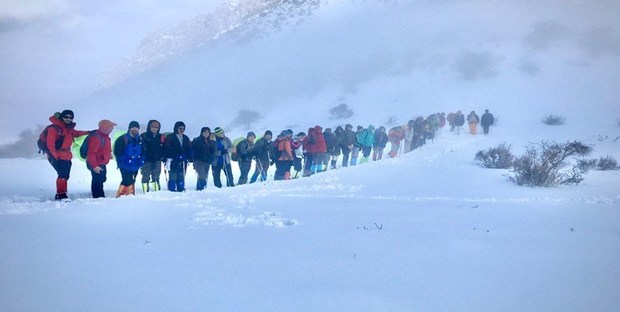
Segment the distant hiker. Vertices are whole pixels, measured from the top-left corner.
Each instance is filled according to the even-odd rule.
[[[174,192],[181,192],[185,191],[185,179],[188,162],[191,160],[191,142],[188,136],[184,134],[186,127],[182,121],[177,121],[174,126],[173,130],[174,132],[169,134],[165,137],[164,146],[165,155],[166,159],[165,168],[168,174],[168,190]]]
[[[233,147],[232,141],[227,137],[225,135],[224,129],[220,127],[216,127],[210,137],[210,139],[215,145],[215,156],[212,165],[212,170],[214,185],[219,188],[222,188],[221,173],[223,169],[226,179],[226,186],[230,187],[234,187],[234,181],[231,164],[231,157],[229,153]]]
[[[454,130],[456,126],[455,123],[456,113],[454,113],[451,112],[447,115],[446,119],[450,127],[449,131],[453,131]]]
[[[306,139],[306,134],[303,132],[299,132],[291,143],[292,154],[293,158],[292,165],[293,169],[296,171],[294,176],[291,177],[294,179],[298,178],[299,172],[303,172],[303,166],[302,161],[304,157],[304,153],[303,146],[302,142]]]
[[[440,127],[440,121],[437,114],[430,114],[426,119],[429,128],[427,132],[427,139],[434,140],[437,133]]]
[[[367,162],[371,154],[374,143],[374,133],[375,129],[373,125],[369,125],[366,129],[365,128],[359,136],[360,146],[361,144],[362,157],[360,161],[360,164]]]
[[[381,160],[382,158],[383,152],[386,146],[389,139],[388,135],[386,134],[386,130],[384,126],[380,126],[379,128],[375,130],[374,134],[373,155],[373,161]]]
[[[403,150],[404,153],[407,153],[415,149],[413,142],[414,138],[415,131],[414,130],[415,122],[412,118],[412,120],[409,120],[406,126],[406,130],[405,134]]]
[[[357,131],[355,133],[355,138],[352,149],[351,148],[350,165],[353,166],[357,165],[357,161],[362,145],[360,140],[361,140],[360,136],[364,130],[363,126],[358,125],[357,127]]]
[[[116,196],[117,197],[130,194],[135,195],[135,183],[138,172],[144,162],[142,152],[143,152],[142,141],[139,132],[140,124],[136,121],[131,121],[129,124],[127,133],[117,138],[114,145],[114,156],[121,174],[122,180],[119,186]]]
[[[460,128],[463,127],[463,126],[465,122],[465,118],[461,111],[460,110],[455,114],[454,119],[454,125],[457,130],[457,134],[460,134]]]
[[[242,185],[247,183],[248,179],[248,175],[251,168],[252,162],[254,158],[254,143],[256,136],[254,132],[250,131],[247,134],[246,138],[237,144],[236,148],[238,156],[238,162],[240,170],[240,176],[238,181],[238,185]]]
[[[426,132],[425,122],[423,117],[419,116],[415,119],[414,124],[414,135],[411,148],[416,149],[424,145],[425,144]]]
[[[279,155],[278,161],[276,163],[276,172],[273,180],[290,180],[290,169],[292,165],[293,159],[291,144],[292,138],[291,140],[292,135],[286,130],[280,134],[277,140],[277,148]]]
[[[314,128],[314,133],[313,133],[315,140],[314,148],[313,153],[314,155],[311,170],[313,174],[324,171],[323,168],[324,161],[327,156],[327,147],[325,139],[323,134],[323,130],[321,126],[317,125]]]
[[[313,172],[312,170],[314,162],[314,158],[316,153],[315,145],[318,143],[316,142],[315,129],[309,127],[307,136],[301,141],[304,153],[303,175],[304,177],[311,176]]]
[[[336,169],[337,160],[340,154],[340,147],[338,142],[336,133],[332,132],[331,128],[326,128],[323,134],[324,136],[327,148],[327,156],[324,162],[325,166],[329,165],[330,169]],[[340,132],[344,130],[340,127]]]
[[[486,109],[484,114],[482,115],[481,120],[481,124],[483,128],[483,132],[486,136],[489,132],[489,130],[490,126],[494,123],[494,118],[493,114],[490,113],[488,109]]]
[[[204,190],[207,186],[207,180],[211,164],[213,163],[215,151],[215,143],[208,138],[211,136],[211,131],[209,127],[202,127],[201,130],[200,135],[193,139],[191,144],[193,153],[193,166],[197,175],[196,190],[199,191]]]
[[[388,133],[388,135],[389,141],[391,145],[391,149],[389,153],[387,154],[392,158],[398,156],[401,145],[401,141],[405,138],[405,134],[407,126],[406,125],[404,126],[396,126],[390,129]]]
[[[349,162],[350,154],[356,139],[356,133],[352,129],[352,124],[346,124],[343,135],[343,139],[340,144],[342,152],[343,157],[342,162],[342,167],[347,167]]]
[[[76,123],[73,122],[74,118],[74,113],[70,110],[65,110],[60,113],[56,113],[49,118],[52,126],[48,126],[44,144],[47,150],[47,159],[57,173],[56,186],[56,191],[55,200],[60,200],[68,198],[67,192],[68,184],[67,182],[69,178],[72,164],[71,160],[73,156],[71,149],[74,138],[78,136],[87,135],[90,131],[81,131],[75,129]]]
[[[141,169],[141,175],[142,189],[144,193],[151,191],[157,191],[161,190],[160,181],[162,162],[165,159],[163,146],[165,137],[160,131],[161,126],[158,120],[149,120],[146,131],[140,135],[142,140],[144,163]]]
[[[104,187],[104,183],[107,179],[107,171],[106,166],[110,161],[112,153],[111,141],[109,135],[117,124],[107,120],[101,120],[98,124],[98,130],[88,136],[83,144],[87,144],[88,147],[86,161],[87,167],[91,172],[92,179],[91,186],[92,198],[101,198],[105,197]]]
[[[272,137],[272,131],[266,130],[262,138],[258,139],[254,145],[254,154],[256,159],[256,163],[255,170],[250,180],[250,183],[255,183],[260,175],[260,181],[262,182],[267,180],[267,174],[270,164],[270,148]]]
[[[473,135],[477,134],[477,126],[480,121],[480,120],[479,116],[474,112],[476,111],[471,111],[467,118],[467,120],[469,127],[469,133]]]
[[[440,112],[442,113],[437,113],[437,114],[439,121],[439,127],[440,129],[444,127],[446,124],[446,116],[444,112]]]

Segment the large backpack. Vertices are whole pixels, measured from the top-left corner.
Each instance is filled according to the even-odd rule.
[[[86,137],[80,147],[80,156],[84,159],[86,159],[88,154],[88,144],[91,136],[96,136],[100,138],[101,144],[100,142],[100,147],[102,147],[105,143],[105,139],[101,136],[97,134],[97,130],[92,130]]]
[[[55,148],[60,149],[64,140],[64,135],[62,129],[58,125],[52,124],[47,126],[46,126],[40,134],[37,142],[37,146],[39,149],[39,153],[49,154],[49,150],[47,146],[47,137],[50,127],[57,131],[57,138],[55,142]]]

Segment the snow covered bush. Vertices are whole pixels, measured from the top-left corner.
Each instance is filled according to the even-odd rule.
[[[564,117],[556,115],[547,115],[542,120],[544,124],[549,125],[562,125],[566,122],[565,121]]]
[[[614,157],[610,156],[605,156],[607,157],[601,157],[596,163],[596,169],[601,170],[617,170],[618,168],[618,163]]]
[[[511,146],[503,143],[495,147],[490,148],[485,151],[481,150],[476,153],[475,157],[475,161],[481,166],[487,168],[507,169],[512,167],[515,157],[510,151]]]
[[[330,110],[330,115],[331,113],[330,119],[346,119],[353,116],[353,112],[351,108],[350,110],[347,105],[343,103],[331,109]]]
[[[578,141],[563,143],[559,143],[544,141],[540,143],[536,144],[531,144],[526,147],[526,153],[515,160],[510,179],[519,185],[532,186],[540,186],[547,187],[568,184],[578,184],[584,179],[583,175],[587,173],[587,169],[580,166],[579,161],[580,157],[584,157],[591,153],[592,148]]]
[[[18,157],[30,158],[37,155],[38,150],[36,142],[41,132],[46,126],[38,126],[38,128],[34,130],[30,129],[23,130],[19,135],[19,137],[17,141],[8,144],[0,145],[0,158],[20,158]]]

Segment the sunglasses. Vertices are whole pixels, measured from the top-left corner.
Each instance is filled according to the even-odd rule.
[[[61,117],[64,119],[73,120],[73,116],[70,116],[69,115]]]

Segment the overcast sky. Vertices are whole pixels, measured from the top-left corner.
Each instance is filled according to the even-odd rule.
[[[360,0],[346,0],[355,2],[361,12],[369,2],[399,3],[400,9],[371,13],[350,13],[351,8],[330,11],[338,16],[321,15],[323,27],[314,25],[304,33],[276,47],[291,49],[289,54],[304,55],[308,67],[301,69],[307,77],[311,77],[313,68],[328,67],[340,69],[332,72],[323,68],[315,76],[336,72],[345,74],[334,78],[351,90],[366,82],[381,76],[401,74],[417,70],[421,76],[413,79],[426,79],[434,74],[446,76],[457,81],[451,87],[484,81],[486,91],[505,90],[524,77],[537,78],[544,85],[554,85],[565,73],[571,73],[562,87],[570,89],[572,83],[580,83],[580,89],[591,83],[591,93],[610,102],[617,101],[620,107],[620,93],[612,85],[618,85],[620,46],[620,1],[612,0],[515,1],[451,0],[438,1]],[[95,1],[85,0],[0,0],[0,105],[3,111],[0,129],[5,134],[0,143],[8,141],[22,130],[36,124],[46,124],[51,112],[67,108],[66,104],[89,93],[100,85],[108,72],[136,53],[142,39],[150,32],[158,28],[174,26],[181,20],[212,11],[214,7],[227,0],[130,1],[122,0]],[[297,66],[298,58],[272,60],[266,57],[261,60],[289,75],[286,69]],[[325,45],[330,40],[348,49],[332,53],[327,48],[339,45]],[[517,73],[507,79],[508,69]],[[331,30],[336,27],[345,29],[340,33]],[[273,54],[268,46],[262,53]],[[242,52],[248,55],[260,50]],[[576,82],[581,76],[586,82]],[[340,1],[331,1],[332,6]]]

